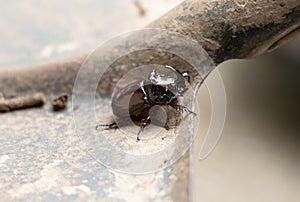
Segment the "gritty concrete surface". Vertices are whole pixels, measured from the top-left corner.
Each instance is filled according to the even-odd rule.
[[[79,0],[74,1],[70,0],[64,1],[38,1],[30,0],[25,2],[15,1],[0,1],[2,5],[0,9],[1,16],[0,23],[1,30],[0,37],[1,44],[0,51],[0,68],[6,68],[29,65],[80,54],[91,51],[106,40],[116,35],[143,27],[160,16],[183,0],[140,0],[140,4],[144,7],[146,12],[144,16],[140,16],[138,10],[134,4],[134,0],[114,0],[110,1],[102,0]]]
[[[2,122],[1,126],[0,165],[1,172],[0,195],[1,201],[13,201],[17,200],[28,201],[80,201],[84,200],[95,201],[174,201],[173,197],[177,196],[176,199],[184,199],[187,195],[184,191],[186,188],[183,182],[187,180],[186,165],[188,167],[187,156],[174,167],[165,169],[152,174],[138,175],[124,174],[111,171],[104,166],[96,159],[91,156],[84,144],[76,134],[73,123],[72,112],[70,108],[66,111],[58,113],[53,113],[49,104],[40,109],[20,111],[0,115]],[[174,186],[179,186],[181,193],[172,193]],[[53,121],[50,125],[49,120]]]
[[[32,72],[25,68],[9,68],[16,66],[27,66],[33,63],[42,63],[52,59],[62,58],[91,50],[104,40],[121,32],[129,31],[143,26],[179,2],[175,1],[141,1],[146,10],[145,16],[140,17],[132,1],[103,1],[29,2],[25,4],[21,2],[5,2],[5,6],[1,7],[2,17],[0,21],[1,30],[0,67],[2,68],[0,90],[4,97],[15,96],[37,92],[44,92],[47,96],[47,103],[41,108],[31,109],[0,114],[0,201],[186,201],[188,196],[188,172],[189,158],[188,153],[173,166],[164,169],[150,174],[138,175],[121,173],[107,168],[91,155],[88,149],[76,133],[72,115],[72,104],[69,100],[67,109],[60,112],[53,112],[50,103],[50,98],[63,92],[71,94],[76,73],[85,55],[79,57],[66,63],[62,61],[51,65],[40,65],[37,71]],[[67,74],[60,73],[62,64]],[[79,107],[83,107],[84,103]]]

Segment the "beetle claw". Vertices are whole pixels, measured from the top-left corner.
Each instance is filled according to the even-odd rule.
[[[186,112],[193,114],[195,116],[196,116],[198,115],[194,112],[190,110],[186,107],[179,105],[171,105],[171,108],[172,106],[175,110],[179,111]]]
[[[101,127],[108,127],[108,129],[114,129],[118,128],[118,124],[117,126],[116,122],[112,122],[114,123],[106,124],[100,124],[96,125],[95,129],[97,130]]]
[[[147,121],[151,120],[150,119],[150,117],[148,117],[145,121],[147,122],[143,122],[143,123],[140,127],[140,129],[137,135],[137,141],[140,141],[140,138],[139,137],[141,133],[147,125],[149,123]]]

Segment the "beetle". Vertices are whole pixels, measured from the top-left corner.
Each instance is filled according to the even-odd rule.
[[[182,96],[187,89],[187,85],[190,81],[190,77],[188,71],[181,72],[171,66],[166,65],[161,69],[153,69],[146,79],[132,83],[121,89],[114,94],[112,100],[112,108],[115,119],[122,120],[122,122],[131,121],[136,125],[140,127],[140,129],[137,135],[137,141],[140,141],[140,135],[144,128],[151,123],[150,110],[154,105],[165,106],[170,106],[178,111],[185,112],[195,115],[197,114],[186,107],[179,104],[179,97]],[[115,129],[120,127],[116,120],[108,124],[100,124],[96,126],[96,131],[100,127],[107,127],[110,129],[114,128]],[[168,125],[164,128],[168,130]]]

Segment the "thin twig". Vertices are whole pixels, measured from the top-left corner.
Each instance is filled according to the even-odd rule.
[[[8,112],[21,109],[37,107],[43,106],[46,101],[46,98],[44,94],[40,93],[36,93],[36,94],[29,96],[25,96],[8,99],[0,99],[0,112]]]
[[[134,0],[134,4],[138,11],[140,16],[144,16],[146,13],[146,12],[145,8],[144,8],[139,0]]]

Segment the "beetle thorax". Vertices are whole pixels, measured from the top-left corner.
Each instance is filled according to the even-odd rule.
[[[169,103],[178,97],[179,96],[175,94],[170,90],[169,90],[168,86],[156,85],[153,84],[151,85],[146,86],[147,95],[149,100],[151,104],[167,104]]]
[[[146,90],[149,101],[153,104],[168,104],[181,95],[181,93],[178,89],[177,81],[178,81],[177,75],[175,73],[168,70],[166,72],[162,72],[158,73],[157,70],[153,70],[149,76],[148,81],[149,82],[146,82],[145,90]]]

